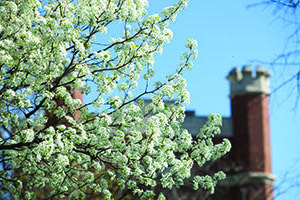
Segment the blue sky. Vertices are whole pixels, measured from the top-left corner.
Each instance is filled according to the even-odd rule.
[[[185,75],[191,95],[191,103],[187,108],[196,111],[197,115],[206,115],[211,112],[217,112],[225,116],[230,116],[229,84],[225,77],[233,67],[247,65],[255,67],[261,63],[256,60],[271,61],[284,50],[289,34],[293,31],[293,27],[280,20],[271,7],[260,6],[248,8],[249,5],[258,1],[244,0],[210,1],[190,0],[188,8],[179,15],[175,23],[170,26],[174,33],[173,41],[165,46],[163,56],[157,57],[155,65],[158,71],[159,77],[172,71],[179,63],[180,56],[184,51],[184,43],[186,38],[193,38],[198,41],[199,49],[198,59],[194,63],[194,69]],[[271,136],[273,173],[277,178],[275,189],[275,200],[299,199],[300,179],[294,177],[300,174],[297,170],[300,166],[300,135],[299,131],[300,125],[300,105],[295,107],[297,93],[294,89],[295,84],[291,83],[271,94],[270,103]],[[272,91],[299,69],[299,67],[273,66],[265,64],[272,74],[271,87]],[[150,0],[150,7],[153,12],[157,11],[164,6],[168,5],[173,1],[167,0]]]

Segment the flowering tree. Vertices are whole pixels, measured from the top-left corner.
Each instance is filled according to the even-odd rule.
[[[154,74],[154,55],[162,52],[162,45],[171,39],[173,33],[167,28],[170,21],[174,21],[177,14],[187,6],[187,0],[179,0],[172,6],[166,8],[159,14],[147,15],[148,0],[50,0],[45,2],[37,0],[12,0],[0,2],[0,125],[1,129],[0,148],[0,186],[1,194],[10,193],[14,199],[30,199],[85,198],[92,193],[103,199],[121,198],[130,193],[145,199],[151,199],[156,195],[150,188],[156,186],[167,188],[182,185],[184,180],[190,177],[190,170],[194,164],[202,165],[209,160],[216,159],[230,150],[230,143],[226,140],[220,144],[214,145],[211,140],[213,135],[220,132],[221,117],[214,114],[210,116],[208,122],[201,130],[194,141],[188,131],[180,128],[184,118],[184,105],[189,103],[189,93],[185,90],[186,82],[182,76],[184,71],[191,68],[191,60],[197,56],[196,41],[189,39],[186,45],[187,51],[183,55],[178,69],[163,81],[149,84]],[[193,180],[195,190],[200,186],[212,191],[217,181],[225,177],[224,173],[218,172],[213,176],[196,176]],[[71,92],[76,89],[87,95],[91,95],[92,99],[83,104],[80,100],[72,98]],[[165,104],[164,100],[175,99],[173,105]],[[146,105],[143,100],[146,96],[152,101]],[[50,116],[55,116],[55,123],[49,121]],[[80,112],[80,117],[76,121],[74,115]],[[163,194],[157,194],[156,198],[163,199]],[[63,101],[63,106],[58,104],[58,100]],[[63,119],[68,123],[59,123]]]

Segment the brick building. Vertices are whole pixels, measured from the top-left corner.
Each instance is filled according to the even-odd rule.
[[[269,95],[270,91],[269,84],[270,73],[263,67],[257,67],[254,72],[250,66],[245,66],[242,70],[235,68],[231,71],[227,77],[230,83],[231,117],[227,118],[223,118],[223,125],[221,131],[221,135],[218,135],[214,138],[215,142],[220,142],[224,137],[229,139],[232,144],[232,149],[226,156],[216,161],[211,162],[200,168],[195,168],[192,174],[212,174],[219,170],[225,171],[227,175],[227,179],[219,184],[216,189],[214,194],[210,195],[203,190],[193,191],[191,186],[185,186],[168,192],[168,199],[195,199],[232,200],[273,200],[273,186],[274,176],[272,176],[271,165],[270,135],[269,116]],[[206,121],[206,117],[195,116],[194,111],[187,111],[185,121],[182,127],[189,130],[192,135],[196,135],[199,131]]]
[[[223,118],[223,125],[221,129],[221,135],[218,135],[214,138],[215,142],[220,142],[224,137],[229,139],[233,145],[230,153],[216,161],[211,162],[200,168],[195,167],[192,173],[193,175],[210,174],[222,170],[227,174],[227,178],[216,187],[215,193],[211,195],[206,191],[202,190],[194,191],[191,185],[186,185],[179,188],[180,189],[165,190],[167,199],[182,200],[199,200],[203,199],[222,200],[273,200],[273,185],[274,177],[272,176],[271,165],[270,137],[269,114],[269,80],[270,74],[264,67],[257,67],[254,72],[250,66],[245,66],[242,70],[235,68],[231,71],[227,77],[230,84],[231,112],[231,117],[227,118]],[[206,121],[206,117],[195,116],[195,111],[187,111],[183,128],[188,129],[191,134],[195,136]],[[78,98],[82,100],[82,96],[79,90],[75,90],[72,94],[74,98]],[[57,119],[50,117],[49,122],[51,124],[57,122]],[[59,121],[59,123],[67,123],[64,121]],[[60,106],[64,102],[58,102]],[[75,117],[76,120],[79,113]]]

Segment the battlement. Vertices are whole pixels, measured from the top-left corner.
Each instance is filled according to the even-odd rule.
[[[266,68],[260,66],[256,67],[256,70],[254,71],[251,66],[244,66],[241,72],[240,68],[235,68],[231,71],[227,77],[227,78],[230,82],[230,95],[231,97],[245,94],[258,94],[256,93],[269,95],[270,93],[270,82],[269,80],[270,74]]]

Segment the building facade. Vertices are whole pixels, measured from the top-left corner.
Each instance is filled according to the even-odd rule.
[[[193,175],[200,175],[213,174],[218,171],[222,170],[227,174],[227,178],[218,184],[215,190],[215,193],[211,195],[208,191],[202,190],[193,191],[191,183],[171,190],[156,188],[157,191],[163,191],[166,195],[167,199],[178,200],[200,200],[204,199],[217,200],[273,200],[273,186],[274,176],[272,175],[271,164],[270,132],[269,113],[269,96],[270,92],[269,81],[270,74],[264,67],[257,67],[255,71],[250,66],[246,66],[241,69],[235,68],[228,74],[227,78],[230,84],[231,113],[231,117],[223,118],[223,125],[221,129],[221,135],[217,135],[214,139],[216,143],[221,142],[223,138],[227,138],[231,141],[232,147],[231,151],[223,157],[215,161],[210,162],[201,167],[195,166],[192,172]],[[207,117],[196,116],[194,111],[187,111],[185,121],[181,127],[188,129],[193,136],[197,135],[201,127],[205,124]],[[56,123],[69,125],[64,119],[59,121],[53,116],[49,116],[48,123],[52,124]],[[79,90],[74,90],[72,96],[82,100],[82,95]],[[62,101],[58,100],[58,105],[63,105]],[[77,121],[79,114],[78,113],[74,117]],[[88,199],[95,199],[94,196]]]
[[[185,186],[168,192],[169,199],[194,199],[231,200],[273,200],[273,182],[275,178],[272,174],[271,161],[270,134],[269,111],[269,96],[270,92],[269,81],[270,74],[264,67],[257,67],[255,71],[249,66],[244,66],[241,71],[239,68],[234,68],[227,77],[230,83],[231,117],[227,118],[223,118],[223,125],[221,131],[221,135],[217,135],[214,139],[216,143],[221,142],[223,138],[228,138],[232,144],[232,149],[228,154],[218,160],[211,162],[200,168],[195,167],[193,174],[212,174],[222,169],[227,175],[227,179],[218,184],[213,195],[203,190],[198,191],[194,191],[189,187]],[[194,111],[187,111],[185,121],[182,127],[189,130],[192,135],[196,135],[199,131],[206,121],[206,117],[195,116]]]

